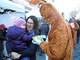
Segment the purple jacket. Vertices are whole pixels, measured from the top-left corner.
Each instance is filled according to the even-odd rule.
[[[32,34],[28,35],[25,30],[25,29],[15,26],[13,26],[9,28],[7,32],[7,35],[6,35],[8,39],[9,41],[10,39],[10,47],[12,51],[17,52],[21,52],[25,49],[27,48],[27,41],[31,41],[31,40],[34,35]]]

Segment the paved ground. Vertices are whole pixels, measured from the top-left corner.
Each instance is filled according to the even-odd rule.
[[[45,54],[40,55],[40,53],[38,51],[36,54],[36,60],[46,60],[45,55]]]
[[[74,50],[73,60],[80,60],[80,43],[78,44],[77,44],[76,48]]]

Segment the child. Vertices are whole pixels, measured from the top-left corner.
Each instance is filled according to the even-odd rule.
[[[32,34],[28,35],[23,27],[25,26],[22,26],[26,23],[25,20],[22,19],[17,17],[15,23],[14,21],[14,26],[12,26],[8,29],[7,33],[7,37],[10,42],[10,47],[12,52],[16,52],[19,53],[23,51],[23,50],[27,48],[27,42],[30,41],[31,41],[31,40],[34,35],[35,34]],[[22,60],[26,59],[29,60],[29,58],[27,57],[22,59]],[[14,57],[14,59],[15,59],[15,58]]]

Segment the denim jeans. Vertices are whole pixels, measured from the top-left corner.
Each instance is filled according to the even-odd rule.
[[[23,57],[25,58],[22,58],[22,60],[29,60],[31,59],[27,57]]]
[[[3,45],[4,47],[3,52],[4,56],[9,57],[7,50],[6,42],[8,41],[3,41]]]

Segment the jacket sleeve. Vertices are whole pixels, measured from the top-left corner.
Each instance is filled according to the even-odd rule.
[[[37,50],[37,45],[36,45],[31,42],[29,47],[22,52],[21,51],[22,56],[20,57],[29,57],[35,54]]]
[[[30,41],[34,35],[32,34],[26,35],[28,34],[24,34],[23,39],[25,41]]]

